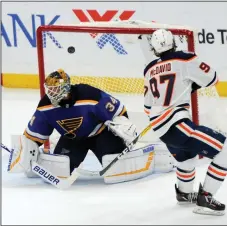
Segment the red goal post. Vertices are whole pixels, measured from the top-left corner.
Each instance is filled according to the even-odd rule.
[[[73,25],[47,25],[38,27],[37,32],[37,43],[38,65],[39,76],[40,88],[40,92],[41,98],[45,93],[43,84],[46,76],[45,71],[44,47],[43,42],[43,36],[44,32],[49,32],[78,33],[91,33],[116,34],[135,35],[146,34],[150,35],[155,31],[160,28],[165,28],[169,30],[176,36],[182,36],[186,37],[187,45],[187,50],[191,52],[195,52],[195,39],[196,31],[193,29],[188,27],[175,25],[161,24],[152,22],[136,21],[116,21],[112,22],[89,22],[81,23]],[[198,103],[197,92],[193,92],[195,93],[191,96],[192,114],[192,119],[194,123],[199,124],[198,108]],[[141,94],[143,91],[141,89]]]

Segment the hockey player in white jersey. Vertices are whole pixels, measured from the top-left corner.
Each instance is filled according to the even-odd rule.
[[[213,196],[219,188],[224,180],[227,173],[227,141],[224,135],[205,126],[199,126],[193,123],[191,119],[189,110],[191,93],[202,87],[214,86],[218,81],[217,72],[207,64],[200,60],[196,54],[182,51],[176,51],[176,45],[172,33],[164,29],[159,29],[153,33],[150,43],[155,54],[158,58],[149,63],[144,71],[145,83],[145,111],[149,116],[153,131],[166,145],[169,150],[178,162],[176,174],[177,174],[176,196],[179,203],[183,203],[187,202],[196,203],[195,213],[218,215],[224,215],[225,205],[215,200]],[[203,185],[201,184],[198,192],[193,192],[193,187],[195,176],[195,161],[198,154],[213,159],[209,166],[207,172]],[[155,114],[152,109],[156,109]]]

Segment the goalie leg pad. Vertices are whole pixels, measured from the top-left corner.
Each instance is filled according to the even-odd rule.
[[[27,172],[31,170],[31,161],[37,161],[37,160],[39,153],[39,148],[37,144],[23,135],[12,135],[11,138],[11,142],[12,150],[10,154],[8,166],[8,172],[14,173],[18,173]]]
[[[122,157],[122,159],[117,162],[107,173],[104,178],[105,183],[115,183],[124,182],[137,179],[142,178],[153,173],[154,172],[165,173],[173,171],[176,161],[169,152],[167,148],[164,144],[160,143],[156,143],[139,148],[130,152],[126,155]],[[103,164],[104,166],[110,163],[117,155],[107,155],[103,156]]]
[[[152,150],[143,153],[143,149],[138,149],[128,153],[128,154],[122,157],[113,167],[109,169],[104,177],[105,184],[106,183],[115,183],[124,182],[137,179],[142,178],[152,173],[154,169],[154,160],[153,162],[154,155],[154,151]],[[117,155],[118,154],[113,154],[109,155],[106,155],[102,157],[103,167],[104,167],[110,163]]]
[[[161,143],[155,143],[157,144],[153,144],[153,146],[155,151],[154,162],[155,160],[154,166],[155,164],[155,172],[162,173],[166,173],[171,171],[175,168],[176,164],[176,161],[172,155],[169,151],[165,144]]]
[[[62,155],[44,154],[40,154],[40,158],[38,159],[38,163],[44,167],[48,170],[52,172],[53,174],[58,176],[59,177],[69,177],[70,175],[70,160],[68,156]]]
[[[41,153],[38,158],[38,159],[37,163],[42,166],[53,174],[61,178],[66,178],[70,176],[70,161],[68,156],[62,155],[57,155]],[[26,173],[27,177],[37,177],[37,175],[31,171]]]

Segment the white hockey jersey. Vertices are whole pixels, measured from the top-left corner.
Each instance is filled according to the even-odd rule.
[[[205,63],[200,60],[196,54],[182,51],[176,51],[165,55],[164,57],[157,59],[148,64],[144,71],[145,85],[144,102],[145,112],[150,118],[154,132],[160,137],[166,133],[173,124],[185,118],[190,118],[190,114],[189,110],[191,97],[191,93],[194,87],[198,88],[212,86],[216,84],[218,80],[215,70]]]

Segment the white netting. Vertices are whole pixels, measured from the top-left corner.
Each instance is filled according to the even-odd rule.
[[[199,109],[199,123],[202,125],[207,126],[217,131],[222,133],[227,136],[227,101],[225,97],[219,97],[215,87],[213,87],[209,89],[200,89],[198,93],[199,93],[198,103]]]
[[[64,32],[64,28],[60,31],[45,31],[42,37],[44,53],[44,67],[46,75],[59,68],[63,68],[71,77],[72,83],[87,83],[115,95],[121,99],[127,108],[139,130],[143,129],[147,123],[147,119],[143,111],[143,71],[145,66],[154,56],[149,46],[145,47],[148,50],[146,54],[142,48],[141,39],[139,39],[139,34],[130,34],[131,29],[138,28],[143,29],[146,34],[141,37],[147,37],[147,29],[154,28],[165,28],[177,30],[179,34],[174,34],[178,50],[188,50],[189,43],[188,36],[180,34],[182,30],[188,30],[192,31],[195,37],[197,34],[196,30],[189,27],[183,26],[162,24],[140,21],[116,21],[114,22],[104,22],[82,23],[78,26],[86,27],[92,27],[95,29],[98,27],[106,27],[106,33],[100,33],[96,32],[91,29],[89,33],[73,32]],[[220,120],[209,120],[209,116],[212,111],[207,109],[212,100],[212,108],[220,101],[214,88],[208,88],[199,91],[199,116],[200,122],[205,125],[209,125],[215,129],[223,130],[223,122],[219,127]],[[120,34],[112,33],[113,28],[118,30],[122,28],[125,31]],[[221,110],[216,110],[222,115],[227,111],[227,107]],[[223,108],[223,104],[218,104],[217,109]],[[197,43],[190,43],[192,47]],[[150,138],[147,138],[148,142],[150,142]]]

